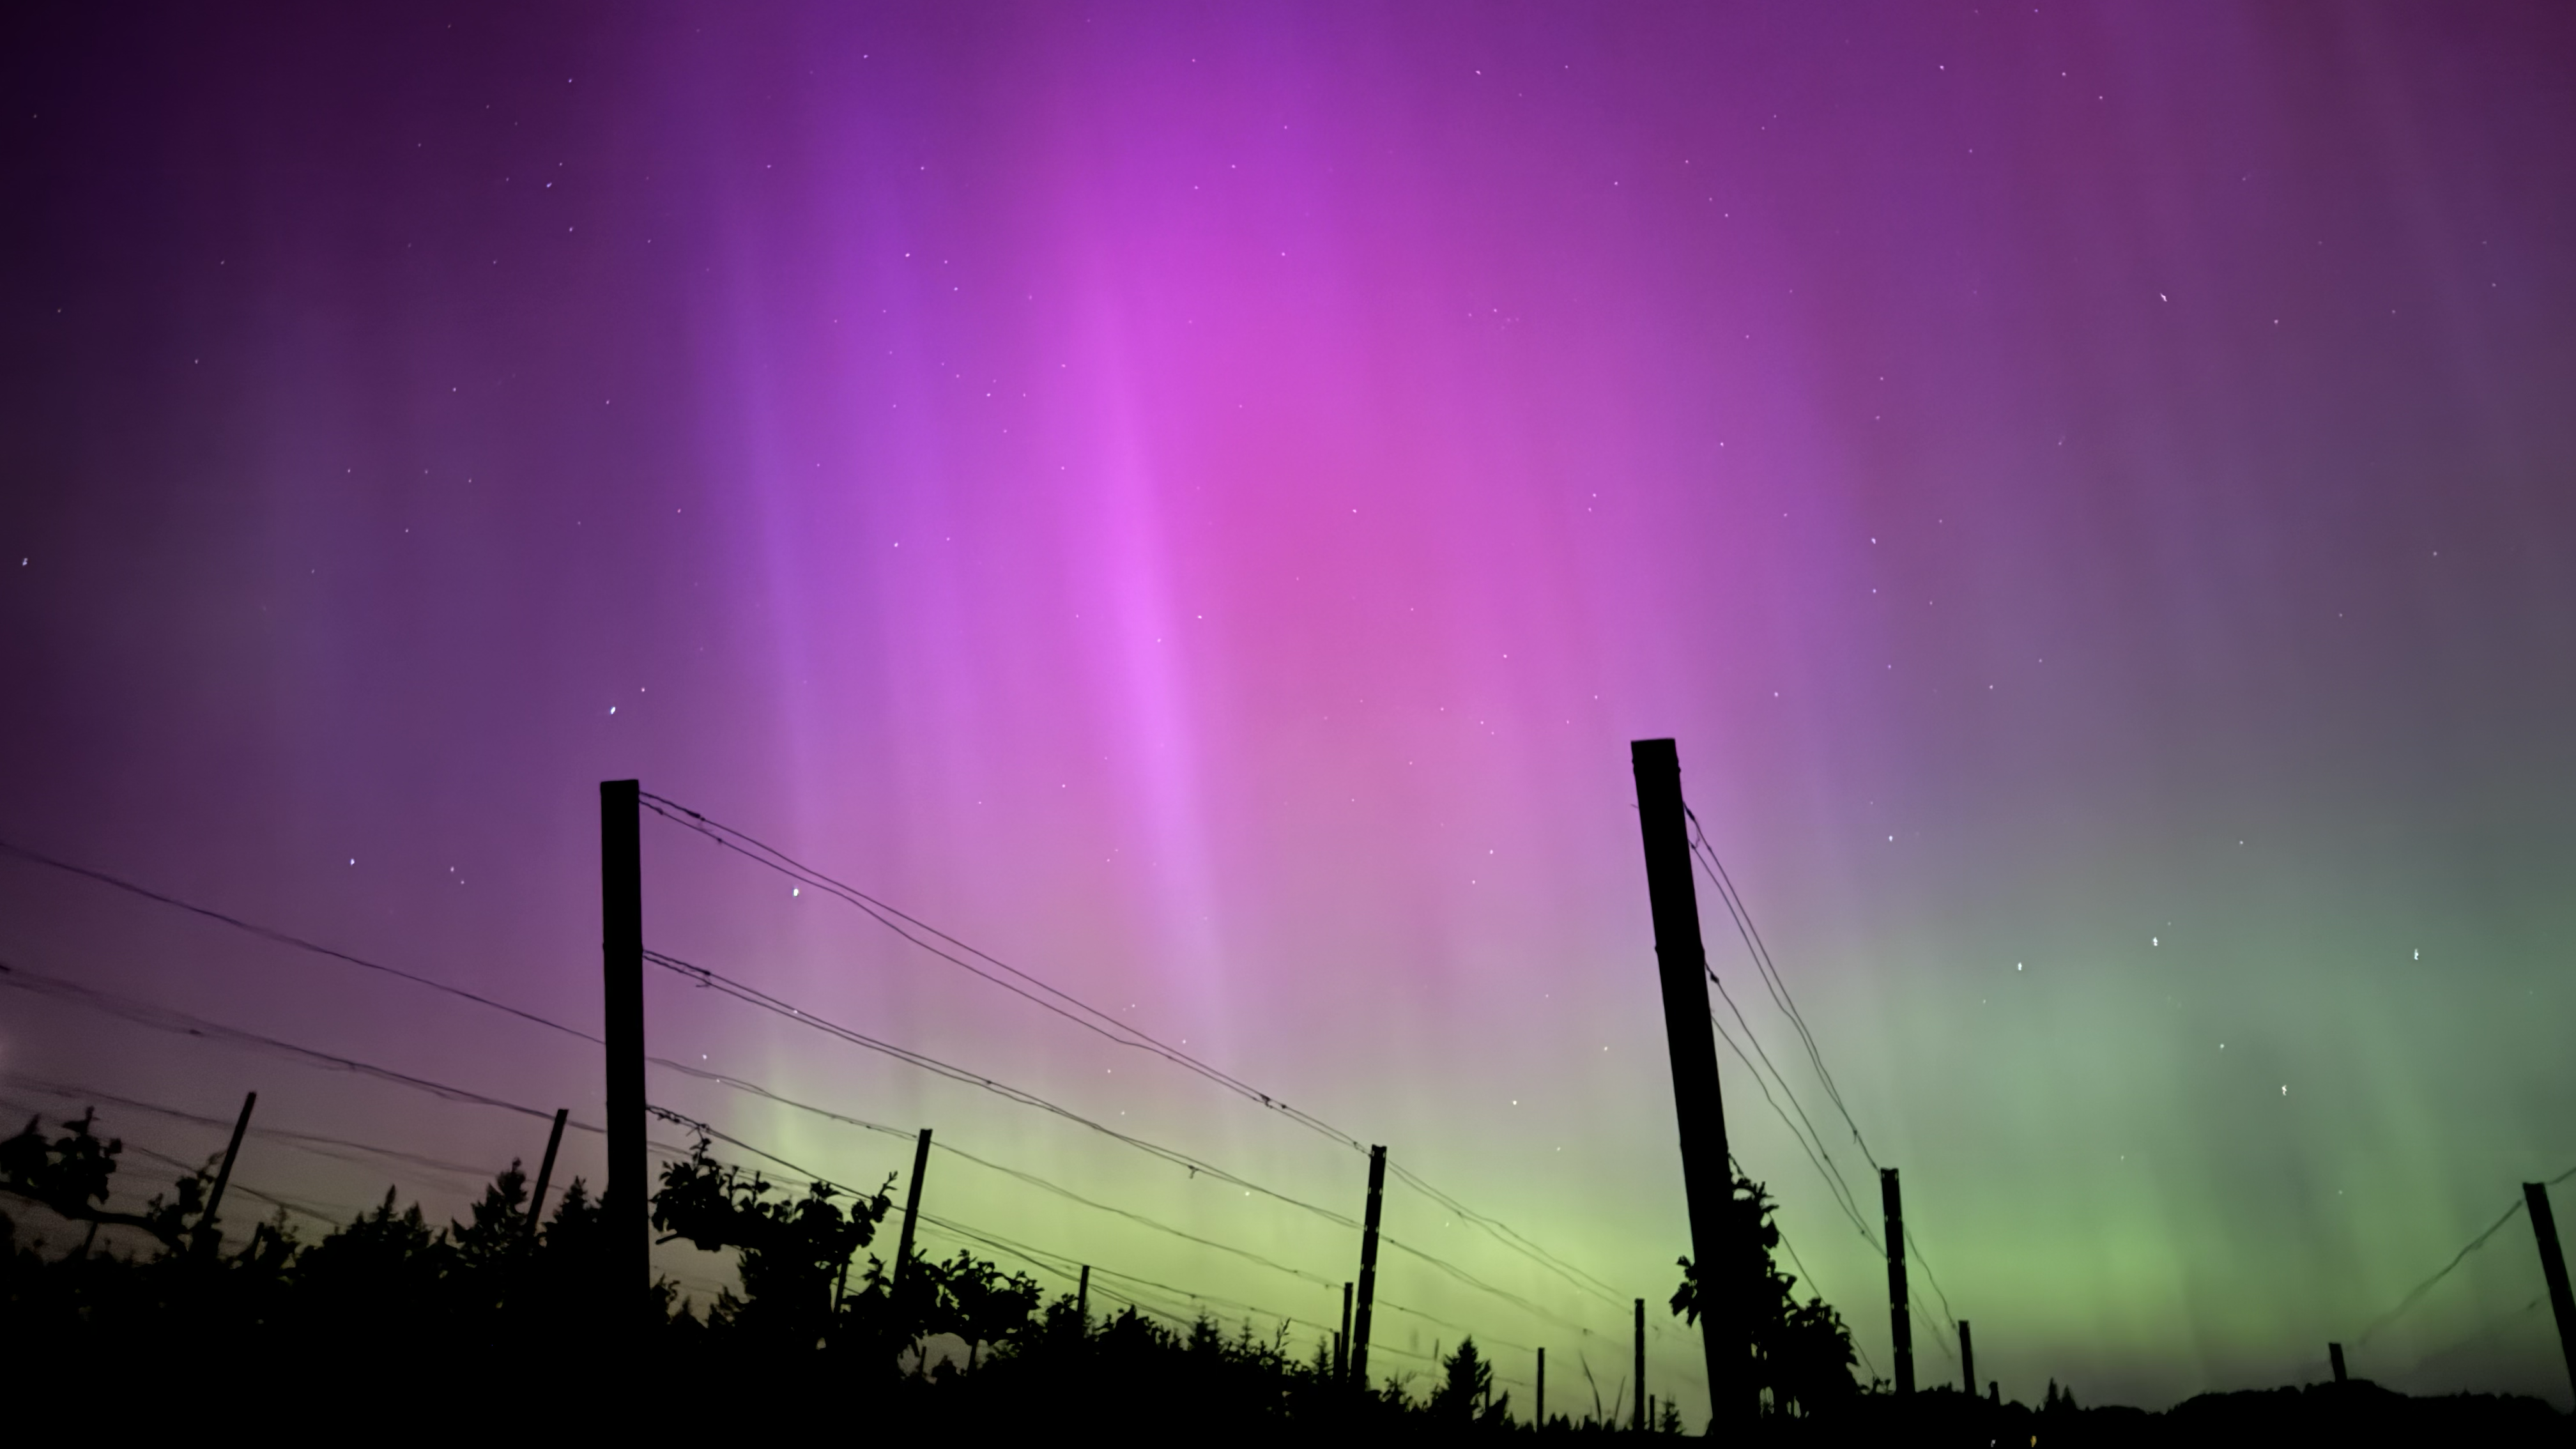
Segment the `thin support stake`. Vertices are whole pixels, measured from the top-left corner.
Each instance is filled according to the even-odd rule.
[[[904,1216],[899,1236],[898,1255],[890,1287],[890,1294],[898,1298],[906,1283],[914,1248],[915,1229],[932,1138],[932,1129],[925,1127],[918,1134],[912,1173],[908,1187]]]
[[[225,1193],[256,1099],[256,1091],[247,1093],[229,1140],[228,1145],[200,1217],[197,1229],[202,1241],[220,1241],[214,1237],[220,1204]]]
[[[1354,1285],[1348,1280],[1342,1286],[1342,1305],[1340,1329],[1335,1338],[1335,1354],[1334,1373],[1337,1381],[1348,1383],[1350,1367],[1349,1348],[1352,1325]]]
[[[543,1200],[548,1190],[552,1172],[556,1163],[562,1135],[568,1116],[568,1108],[559,1108],[555,1115],[527,1211],[526,1231],[531,1237],[538,1231]]]

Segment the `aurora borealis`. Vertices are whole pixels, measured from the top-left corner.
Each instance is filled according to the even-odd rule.
[[[737,825],[1346,1129],[1619,1290],[1607,1304],[1398,1191],[1387,1227],[1527,1303],[1391,1259],[1382,1370],[1472,1327],[1511,1387],[1549,1344],[1552,1406],[1623,1375],[1627,1296],[1661,1306],[1687,1244],[1626,743],[1676,737],[1692,805],[1747,898],[1874,1153],[1905,1172],[1907,1220],[2006,1397],[2141,1402],[2322,1377],[2328,1339],[2393,1387],[2570,1393],[2520,1218],[2396,1322],[2362,1334],[2537,1180],[2576,1166],[2570,723],[2576,716],[2576,19],[2541,6],[781,6],[57,11],[1,55],[0,836],[593,1030],[599,1017],[596,782],[620,776]],[[655,1049],[952,1145],[1313,1275],[1201,1248],[952,1157],[933,1165],[928,1202],[962,1222],[1172,1286],[1305,1345],[1356,1268],[1354,1235],[656,975],[646,1009]],[[648,819],[646,943],[1351,1214],[1358,1158],[901,945],[866,918]],[[597,1117],[599,1070],[560,1035],[0,861],[0,959],[510,1100]],[[256,1087],[264,1122],[494,1169],[543,1143],[527,1121],[11,995],[0,1002],[0,1103],[57,1113],[52,1081],[226,1117]],[[1884,1277],[1740,1062],[1726,1059],[1729,1127],[1821,1290],[1887,1374]],[[655,1097],[852,1184],[906,1169],[907,1143],[661,1075]],[[253,1140],[241,1182],[337,1212],[404,1190],[454,1214],[471,1180]],[[1820,1126],[1826,1098],[1706,894],[1711,960]],[[193,1163],[221,1134],[107,1107],[108,1126]],[[1665,1324],[1648,1385],[1704,1413],[1695,1351]],[[1915,1320],[1920,1374],[1954,1377],[1936,1304]],[[702,1296],[722,1265],[674,1247],[667,1262]],[[1875,1201],[1838,1118],[1825,1143]]]

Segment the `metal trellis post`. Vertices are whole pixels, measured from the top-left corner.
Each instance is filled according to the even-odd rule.
[[[1371,1146],[1360,1272],[1357,1285],[1357,1299],[1350,1346],[1350,1373],[1352,1381],[1364,1390],[1368,1381],[1368,1361],[1386,1158],[1385,1146]]]

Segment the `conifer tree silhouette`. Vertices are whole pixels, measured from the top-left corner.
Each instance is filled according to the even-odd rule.
[[[1457,1425],[1472,1423],[1501,1424],[1508,1419],[1509,1392],[1497,1399],[1492,1396],[1493,1366],[1481,1356],[1471,1335],[1462,1339],[1455,1352],[1439,1359],[1444,1375],[1425,1408],[1436,1421]]]

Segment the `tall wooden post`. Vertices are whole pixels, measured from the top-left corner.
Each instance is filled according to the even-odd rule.
[[[1370,1148],[1370,1164],[1365,1211],[1361,1263],[1357,1287],[1357,1299],[1350,1343],[1350,1375],[1353,1383],[1365,1390],[1368,1380],[1368,1362],[1387,1148],[1379,1144]]]
[[[912,1172],[908,1188],[903,1220],[899,1235],[897,1260],[889,1286],[889,1294],[900,1303],[900,1294],[906,1283],[914,1250],[915,1228],[932,1137],[932,1129],[925,1127],[918,1134]],[[1084,1283],[1087,1289],[1087,1265]]]
[[[1645,1299],[1637,1298],[1634,1307],[1634,1372],[1631,1410],[1633,1427],[1641,1432],[1648,1427],[1648,1408],[1645,1387]]]
[[[1090,1267],[1087,1263],[1080,1266],[1077,1295],[1077,1314],[1087,1334],[1089,1325],[1087,1304],[1088,1296],[1088,1283],[1090,1275]]]
[[[2340,1342],[2329,1342],[2330,1364],[2333,1382],[2340,1384],[2347,1383],[2347,1370],[2343,1346]]]
[[[1758,1414],[1758,1388],[1750,1378],[1750,1330],[1743,1316],[1757,1267],[1751,1238],[1733,1229],[1733,1185],[1706,983],[1707,972],[1675,742],[1662,739],[1633,741],[1631,746],[1695,1266],[1706,1368],[1712,1399],[1712,1430],[1750,1433]]]
[[[2546,1183],[2525,1183],[2524,1189],[2528,1211],[2534,1228],[2550,1298],[2572,1384],[2576,1384],[2576,1296],[2571,1296],[2569,1275],[2547,1193]]]
[[[1881,1174],[1896,1393],[1903,1395],[1913,1394],[1915,1386],[1901,1201],[1901,1190],[1897,1168],[1882,1168]]]
[[[1353,1318],[1353,1299],[1354,1285],[1347,1280],[1342,1286],[1342,1304],[1340,1329],[1336,1336],[1334,1373],[1337,1382],[1347,1383],[1349,1379],[1349,1347]]]
[[[229,1140],[225,1154],[209,1192],[205,1207],[200,1216],[197,1230],[200,1242],[210,1246],[221,1242],[217,1232],[217,1217],[256,1099],[256,1091],[247,1093]]]
[[[639,783],[633,779],[600,783],[607,1176],[602,1196],[604,1301],[617,1320],[626,1320],[644,1305],[652,1277],[650,1259],[651,1236],[646,1135],[645,1056],[642,974]]]
[[[1969,1320],[1959,1320],[1957,1324],[1963,1377],[1963,1390],[1971,1399],[1976,1395],[1976,1377],[1974,1371],[1973,1345]]]
[[[557,1158],[562,1135],[568,1116],[568,1108],[559,1108],[554,1117],[547,1145],[528,1205],[526,1232],[532,1236],[538,1231],[542,1205]]]
[[[1536,1380],[1534,1421],[1537,1428],[1543,1431],[1546,1426],[1545,1400],[1546,1392],[1546,1350],[1543,1345],[1536,1348]]]

